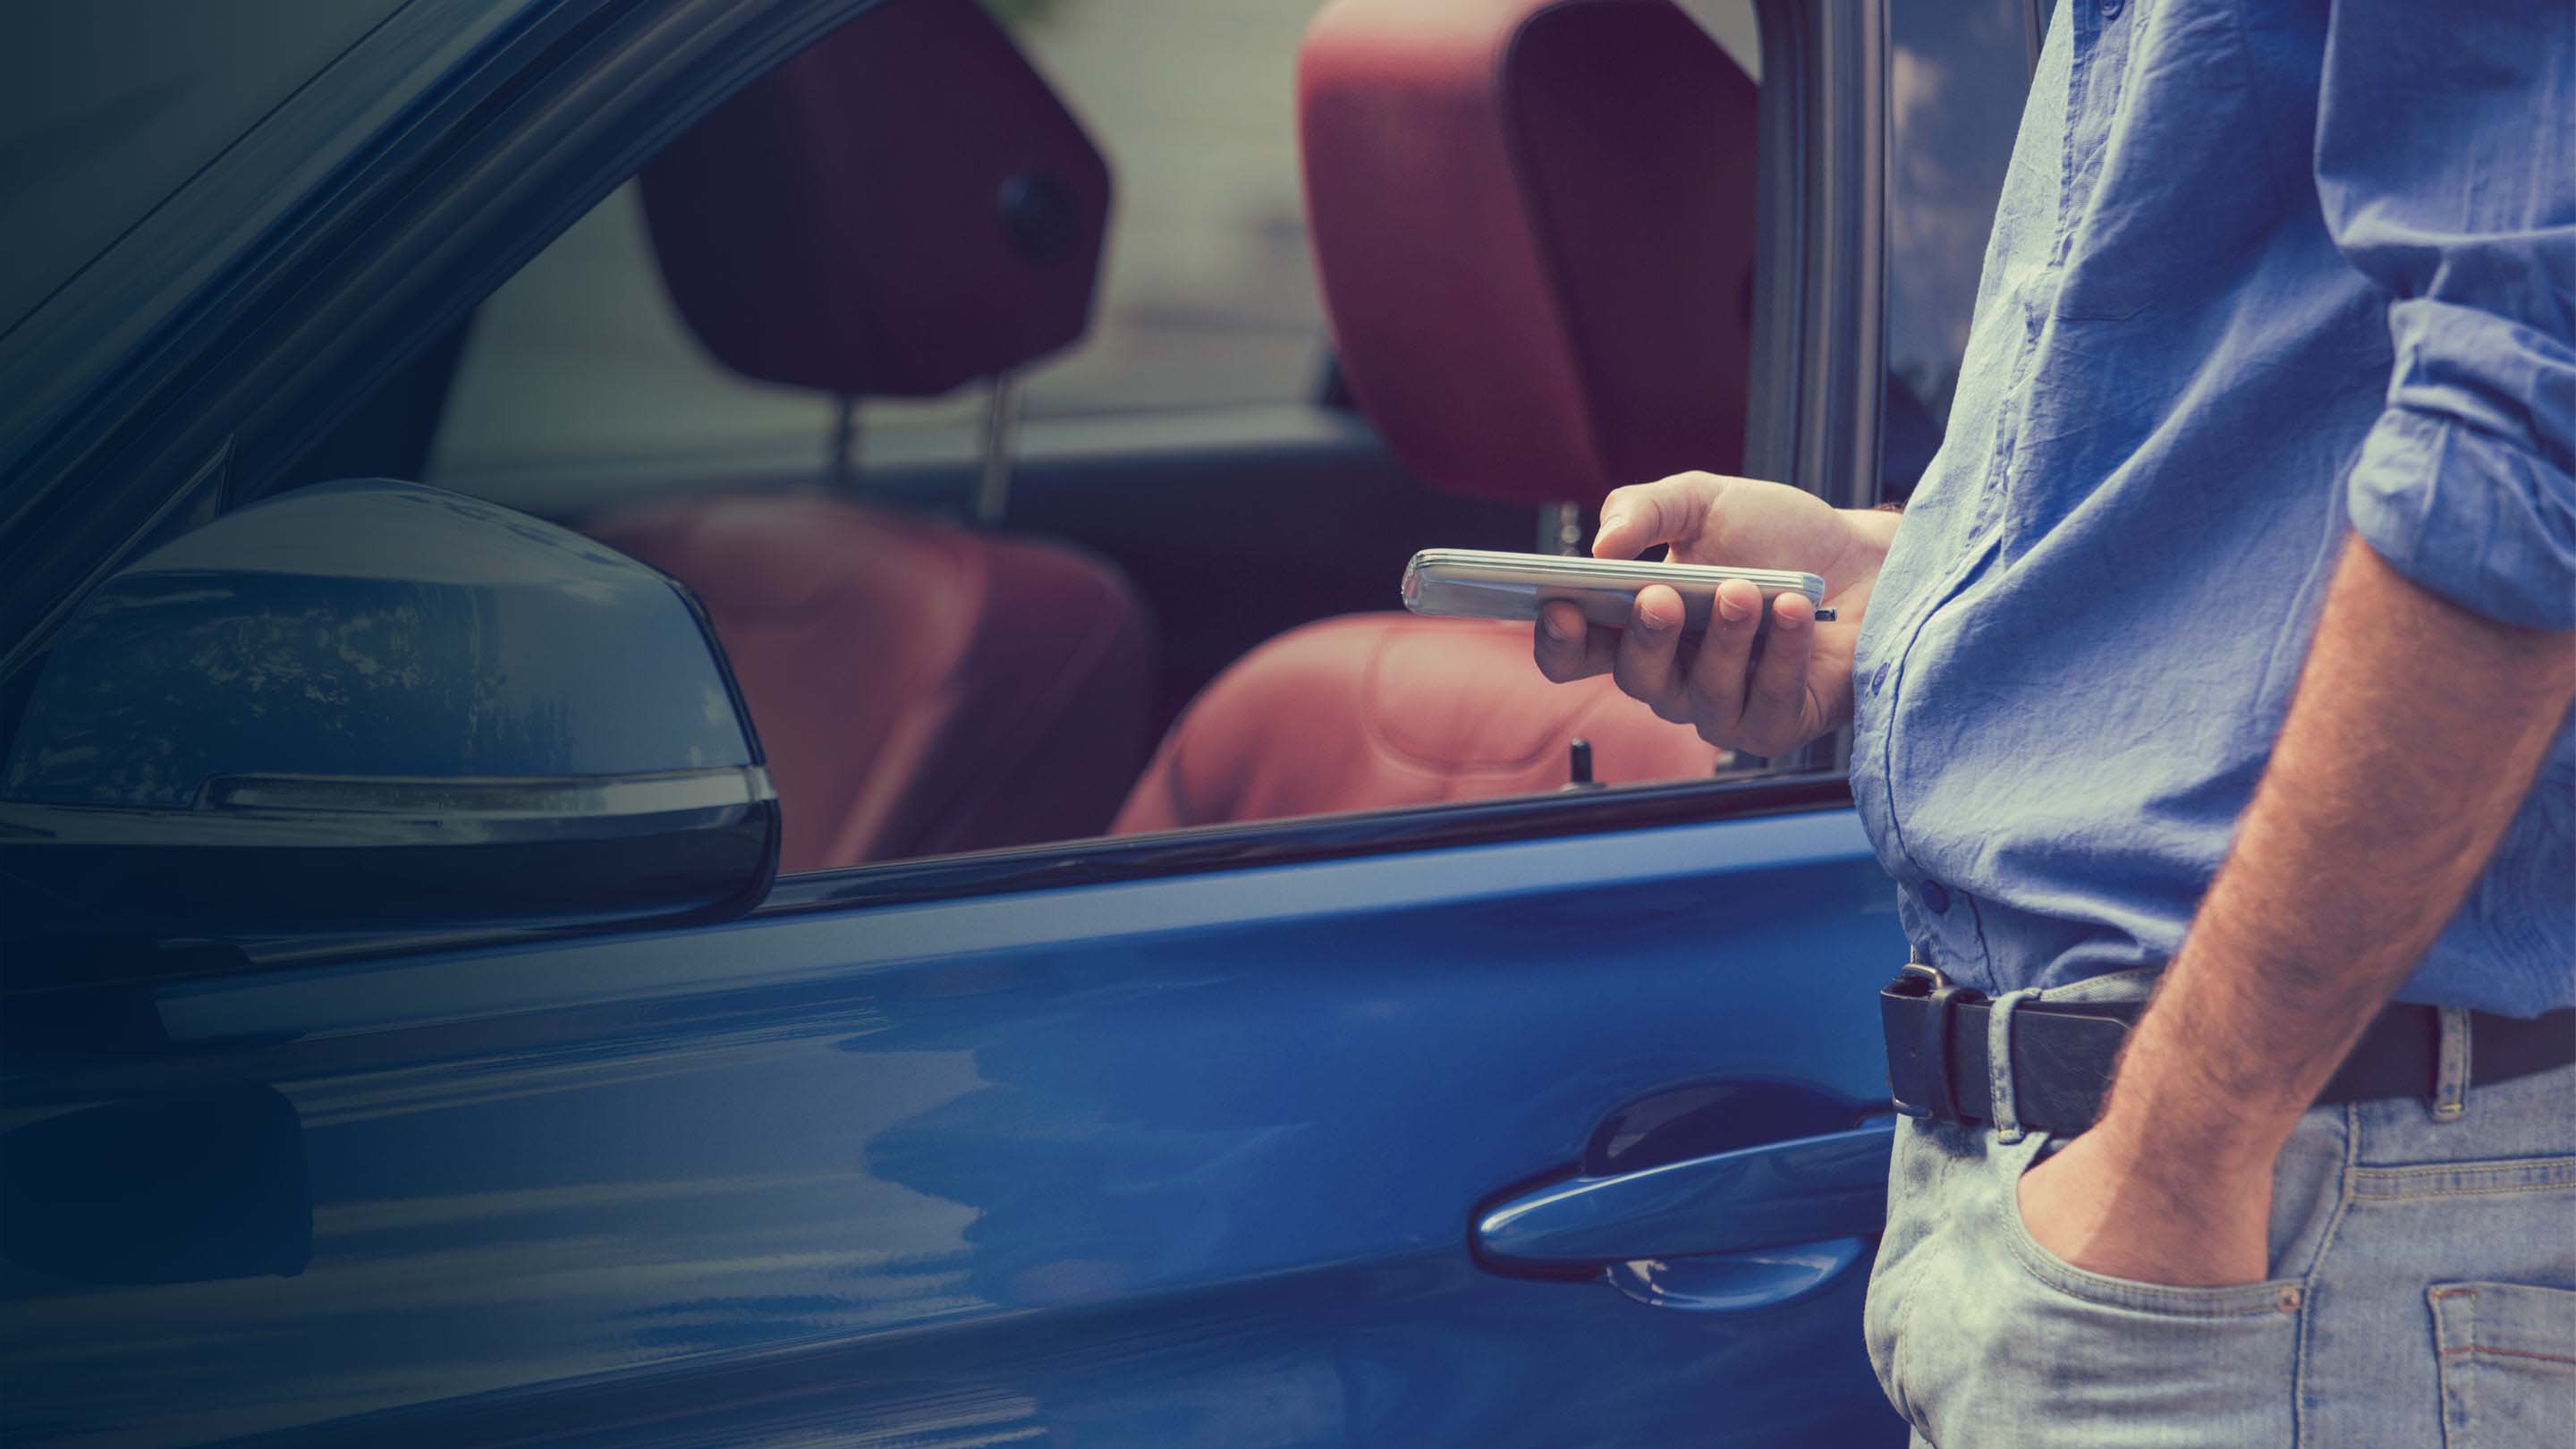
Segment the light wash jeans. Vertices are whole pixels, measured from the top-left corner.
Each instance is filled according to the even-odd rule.
[[[1869,1289],[1865,1337],[1882,1385],[1921,1449],[2569,1449],[2576,1444],[2576,1067],[2473,1090],[2313,1110],[2302,1118],[2276,1166],[2269,1282],[2217,1287],[2169,1287],[2105,1277],[2067,1264],[2031,1239],[2017,1210],[2017,1178],[2051,1147],[2049,1136],[1901,1121],[1891,1172],[1889,1220]],[[2137,971],[2046,993],[2050,1000],[2138,999],[2154,975]],[[2466,1076],[2457,1018],[2449,1018],[2443,1069],[2455,1087]]]

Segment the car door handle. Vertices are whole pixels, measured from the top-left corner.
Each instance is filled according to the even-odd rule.
[[[1509,1199],[1478,1217],[1473,1234],[1478,1253],[1494,1266],[1562,1270],[1640,1260],[1696,1257],[1873,1235],[1883,1228],[1894,1123],[1880,1122],[1849,1130],[1710,1154],[1623,1174],[1563,1180]]]

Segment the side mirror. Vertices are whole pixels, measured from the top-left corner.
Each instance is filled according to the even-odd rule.
[[[757,903],[776,871],[779,810],[748,718],[704,613],[680,585],[594,541],[506,508],[419,485],[376,480],[306,487],[219,518],[124,567],[90,593],[53,642],[0,768],[0,918],[50,932],[210,936],[511,926],[722,916]]]

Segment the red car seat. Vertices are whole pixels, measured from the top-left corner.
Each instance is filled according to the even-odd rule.
[[[713,494],[620,507],[585,520],[585,531],[689,584],[706,606],[759,729],[784,810],[782,869],[794,871],[1095,834],[1107,824],[1143,752],[1152,655],[1148,620],[1123,578],[1104,563],[1052,544],[992,536],[819,493]],[[1105,164],[1077,124],[974,0],[890,0],[755,83],[657,156],[641,177],[647,216],[665,282],[680,313],[716,358],[747,376],[841,395],[930,395],[1010,369],[1071,342],[1086,328],[1110,194]]]
[[[1399,459],[1428,484],[1475,497],[1594,506],[1611,488],[1691,468],[1731,470],[1741,457],[1749,350],[1755,202],[1756,85],[1669,0],[1337,0],[1312,23],[1300,60],[1300,118],[1310,229],[1339,357],[1352,392]],[[1722,753],[1618,694],[1607,678],[1553,686],[1532,665],[1529,627],[1375,614],[1322,621],[1260,646],[1219,677],[1175,724],[1114,827],[1129,831],[1515,793],[1565,783],[1571,740],[1591,740],[1597,780],[1620,783],[1708,774]]]

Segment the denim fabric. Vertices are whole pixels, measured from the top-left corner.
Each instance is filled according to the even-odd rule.
[[[1857,644],[1852,784],[1919,959],[1992,996],[2170,960],[2277,738],[2341,540],[2354,530],[2404,574],[2467,607],[2519,625],[2576,628],[2576,15],[2563,0],[2492,0],[2435,9],[2371,0],[2072,0],[2057,7],[1998,208],[1951,419],[1881,573]],[[2567,729],[2487,872],[2399,998],[2530,1017],[2576,998],[2576,729]]]
[[[2057,1141],[2043,1132],[2005,1146],[1987,1129],[1903,1123],[1891,1168],[1890,1217],[1870,1283],[1865,1337],[1883,1386],[1922,1444],[1948,1449],[2546,1449],[2576,1443],[2576,1067],[2467,1091],[2456,1118],[2436,1115],[2432,1082],[2424,1098],[2315,1109],[2302,1118],[2276,1166],[2269,1281],[2230,1287],[2169,1287],[2110,1278],[2071,1266],[2029,1238],[2017,1209],[2017,1179]],[[2133,999],[2146,993],[2152,973],[2125,973],[2046,993],[2042,999]]]

